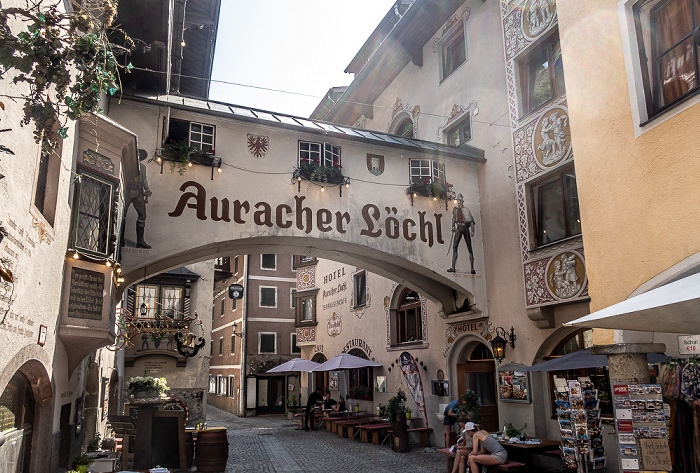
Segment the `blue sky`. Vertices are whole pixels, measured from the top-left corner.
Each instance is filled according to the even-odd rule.
[[[343,72],[363,43],[393,5],[396,0],[222,0],[210,93],[210,99],[305,117],[309,116],[330,87],[348,85],[352,80],[352,75]],[[309,95],[313,97],[263,90],[259,88],[275,89]],[[220,83],[224,81],[253,87]]]

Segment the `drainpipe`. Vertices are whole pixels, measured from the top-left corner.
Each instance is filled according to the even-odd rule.
[[[247,343],[248,319],[247,315],[248,309],[249,285],[248,275],[249,267],[249,255],[245,255],[244,262],[244,272],[243,276],[244,292],[242,312],[241,331],[241,367],[239,379],[242,394],[239,398],[239,412],[241,416],[245,418],[247,401],[247,369],[246,365]]]

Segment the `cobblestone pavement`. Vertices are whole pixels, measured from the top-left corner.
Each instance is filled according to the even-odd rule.
[[[387,445],[379,446],[345,438],[341,438],[324,430],[306,432],[302,430],[295,430],[295,424],[282,416],[238,417],[208,405],[207,410],[207,419],[208,427],[225,427],[230,445],[226,473],[251,472],[281,472],[368,473],[445,472],[445,460],[443,456],[432,452],[427,452],[421,447],[415,447],[410,452],[402,454],[393,452]]]

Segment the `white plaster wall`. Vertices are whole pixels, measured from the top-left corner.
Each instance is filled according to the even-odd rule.
[[[445,273],[451,261],[446,254],[450,239],[451,207],[446,210],[444,202],[418,197],[412,207],[407,194],[409,158],[426,157],[416,152],[333,137],[325,137],[299,130],[288,130],[173,109],[170,116],[216,125],[216,154],[223,159],[223,172],[211,178],[211,169],[201,166],[188,167],[182,176],[165,162],[162,175],[156,161],[147,164],[148,182],[154,196],[149,198],[146,239],[154,248],[150,250],[123,248],[127,282],[188,262],[207,259],[222,251],[279,252],[280,246],[287,247],[290,251],[314,254],[348,262],[364,258],[375,261],[374,272],[389,272],[390,265],[407,266],[426,277],[459,290],[463,288],[475,296],[479,310],[486,311],[483,258],[476,258],[477,276]],[[300,193],[290,179],[297,160],[297,140],[326,141],[341,146],[343,173],[351,178],[351,185],[340,198],[337,187],[323,192],[318,186],[302,182]],[[139,130],[139,143],[152,154],[156,143],[152,136],[161,136],[158,127],[165,112],[152,105],[136,104],[123,99],[121,105],[112,103],[110,115],[130,129]],[[445,157],[447,165],[477,220],[476,235],[473,241],[476,254],[483,254],[478,201],[478,177],[475,163]],[[425,212],[425,218],[433,223],[433,246],[417,237],[414,241],[387,238],[385,230],[386,208],[396,208],[399,222],[409,218],[418,223],[418,212]],[[305,196],[303,204],[314,211],[314,227],[308,233],[297,228],[281,229],[275,223],[275,209],[282,204],[295,207],[295,196]],[[182,195],[181,185],[195,181],[205,188],[207,220],[197,220],[194,209],[186,208],[180,217],[170,217]],[[243,224],[211,220],[208,200],[213,197],[232,201],[248,201],[251,208]],[[333,213],[347,211],[351,218],[344,234],[338,233],[335,220],[329,233],[318,230],[316,210],[324,208]],[[378,239],[360,235],[366,224],[362,214],[363,205],[375,204],[381,213],[374,229],[383,233]],[[269,151],[265,159],[256,159],[247,151],[246,138],[247,133],[269,136]],[[253,215],[259,202],[268,202],[272,208],[273,226],[255,225]],[[386,165],[383,175],[374,176],[367,171],[366,153],[384,154]],[[127,216],[127,233],[134,225],[135,213]],[[437,234],[437,218],[441,224],[441,240]],[[348,253],[355,253],[349,261]]]

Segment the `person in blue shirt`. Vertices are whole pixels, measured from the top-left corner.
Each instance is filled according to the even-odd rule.
[[[456,424],[458,419],[457,410],[459,406],[459,400],[455,400],[446,405],[444,412],[444,417],[443,424],[446,428],[445,433],[445,446],[446,448],[450,447],[450,435],[452,432],[453,427],[452,426]]]

